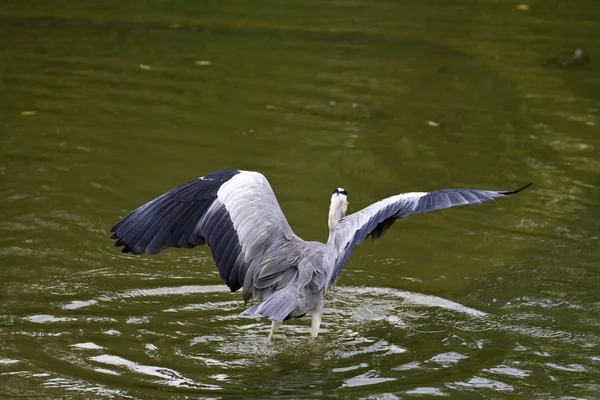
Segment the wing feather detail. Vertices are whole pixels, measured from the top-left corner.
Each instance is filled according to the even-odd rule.
[[[495,197],[505,197],[520,192],[532,184],[528,184],[514,191],[496,191],[469,189],[447,189],[428,192],[406,193],[390,197],[373,204],[358,212],[341,219],[336,226],[327,243],[327,251],[332,266],[329,275],[329,285],[333,284],[335,280],[339,275],[355,247],[371,235],[374,241],[378,241],[392,225],[395,220],[417,214],[456,206],[480,204],[489,201],[493,202]]]
[[[123,246],[123,252],[158,254],[171,247],[180,248],[189,248],[205,244],[209,245],[221,277],[233,292],[243,287],[247,289],[246,300],[273,291],[281,281],[297,274],[297,262],[304,249],[302,240],[294,235],[280,207],[269,183],[261,173],[231,170],[215,172],[177,187],[134,210],[111,229],[117,246]]]

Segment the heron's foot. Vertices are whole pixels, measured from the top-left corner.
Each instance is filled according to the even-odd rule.
[[[281,326],[282,322],[277,322],[273,321],[268,339],[269,341],[272,340],[275,333],[280,326]]]
[[[311,336],[315,339],[318,335],[319,331],[321,322],[322,312],[313,311],[312,315]]]

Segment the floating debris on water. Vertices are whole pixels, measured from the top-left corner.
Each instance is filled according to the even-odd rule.
[[[36,111],[23,111],[19,114],[22,116],[32,116],[37,115],[38,112]]]
[[[209,61],[195,61],[195,64],[201,66],[207,66],[211,65],[211,62]]]
[[[336,102],[332,100],[330,102],[329,100],[329,105],[332,107],[336,105]]]
[[[439,125],[439,123],[434,121],[427,121],[427,123],[426,121],[427,125],[434,127],[438,127]]]
[[[555,58],[556,63],[560,66],[564,68],[581,66],[590,62],[591,60],[589,54],[580,48],[573,51],[562,55]]]
[[[174,23],[170,25],[169,26],[169,27],[174,29],[178,29],[182,27],[182,25],[178,23]]]
[[[143,70],[149,70],[152,68],[148,65],[142,64],[139,64],[139,68]]]
[[[528,4],[517,4],[516,7],[517,10],[524,11],[528,11],[530,9]]]

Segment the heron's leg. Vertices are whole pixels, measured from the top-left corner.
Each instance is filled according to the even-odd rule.
[[[273,321],[272,324],[269,337],[267,338],[271,341],[277,329],[281,326],[282,322],[277,322]]]
[[[321,322],[322,312],[317,310],[312,311],[312,315],[311,336],[315,339],[318,335],[319,331]]]

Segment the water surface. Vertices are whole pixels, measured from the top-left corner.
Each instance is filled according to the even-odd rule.
[[[317,1],[272,2],[209,1],[43,2],[9,0],[0,4],[0,120],[0,219],[3,225],[0,240],[0,393],[6,397],[87,398],[334,398],[387,399],[444,396],[463,399],[537,398],[598,399],[600,364],[600,177],[600,74],[593,52],[600,45],[600,6],[593,2],[566,3],[556,0],[530,4],[527,12],[500,1],[407,2]],[[122,255],[109,239],[109,229],[129,211],[180,183],[222,168],[257,170],[266,174],[294,231],[305,239],[326,240],[328,199],[333,188],[342,186],[350,193],[352,212],[393,193],[457,187],[512,189],[531,180],[535,185],[520,196],[479,207],[464,207],[414,217],[396,224],[380,244],[365,243],[356,250],[328,298],[320,338],[309,339],[309,318],[287,322],[273,343],[267,343],[268,321],[238,317],[245,308],[239,293],[230,293],[220,280],[208,248],[169,251],[157,257]],[[578,47],[591,52],[591,64],[562,69],[552,59]]]

